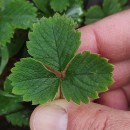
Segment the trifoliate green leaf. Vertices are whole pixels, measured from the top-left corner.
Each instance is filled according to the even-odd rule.
[[[67,70],[65,79],[62,82],[62,91],[64,96],[68,101],[72,100],[77,103],[79,104],[80,102],[81,101],[85,103],[89,102],[88,101],[88,98],[92,98],[94,99],[98,98],[98,93],[96,92],[102,92],[107,90],[107,87],[113,83],[112,76],[113,66],[109,64],[108,64],[107,60],[99,57],[98,55],[94,54],[90,54],[90,52],[85,52],[82,54],[78,54],[73,60],[70,64],[68,70]]]
[[[13,0],[11,3],[6,6],[2,13],[2,18],[11,23],[12,23],[12,25],[16,28],[20,28],[25,29],[31,27],[33,22],[35,22],[36,18],[36,10],[31,3],[28,2],[24,0]]]
[[[67,9],[67,8],[69,5],[69,0],[51,0],[51,3],[50,4],[52,9],[56,12],[62,12]]]
[[[28,46],[28,53],[36,59],[42,62],[43,64],[48,65],[52,68],[62,72],[68,63],[73,57],[80,44],[80,33],[74,30],[74,29],[76,25],[72,19],[65,16],[61,16],[56,14],[53,18],[48,18],[50,19],[45,18],[41,19],[41,21],[37,24],[34,25],[33,32],[32,31],[29,35],[29,41],[27,46]]]
[[[114,1],[110,0],[104,0],[103,5],[103,10],[106,16],[109,15],[116,13],[120,11],[121,11],[121,4],[117,1],[119,0],[112,0]]]
[[[112,65],[108,64],[107,60],[102,58],[95,54],[91,54],[88,52],[84,52],[83,54],[79,54],[75,56],[76,51],[79,46],[80,38],[80,33],[74,30],[75,24],[72,19],[65,16],[55,15],[54,17],[46,19],[46,18],[42,19],[39,23],[34,25],[33,32],[30,33],[29,38],[30,40],[28,44],[29,53],[34,58],[26,58],[21,60],[21,61],[16,63],[15,67],[12,70],[12,74],[8,77],[12,82],[13,89],[13,93],[23,96],[23,101],[32,101],[33,104],[41,104],[53,100],[58,90],[58,86],[62,88],[62,92],[64,96],[68,101],[72,99],[75,103],[80,103],[80,101],[84,102],[88,102],[88,98],[97,98],[97,92],[101,92],[106,91],[108,86],[112,84],[112,72],[113,68]]]
[[[21,126],[19,127],[23,126],[27,126],[29,123],[29,118],[30,114],[28,110],[21,110],[21,111],[14,113],[12,113],[6,116],[7,121],[11,123],[12,125],[17,126]]]
[[[86,14],[86,18],[85,23],[88,24],[95,22],[103,18],[104,16],[105,18],[105,15],[103,11],[100,6],[96,5],[94,6],[93,6],[89,9],[88,10]]]
[[[8,78],[13,81],[12,85],[14,86],[13,90],[13,94],[14,93],[18,95],[23,95],[23,100],[26,101],[32,101],[34,105],[35,104],[41,104],[46,102],[50,100],[53,100],[55,96],[57,91],[58,91],[58,87],[60,83],[60,79],[57,77],[52,73],[51,73],[44,68],[43,64],[35,60],[30,58],[25,58],[27,59],[22,59],[21,62],[17,62],[15,66],[17,66],[11,70],[13,74]]]

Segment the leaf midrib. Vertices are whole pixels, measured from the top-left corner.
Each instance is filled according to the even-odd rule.
[[[58,49],[56,37],[54,32],[54,28],[52,24],[52,30],[54,38],[54,42],[56,47],[58,59],[59,66],[58,70],[59,69],[60,72],[61,70],[61,63],[59,54]]]

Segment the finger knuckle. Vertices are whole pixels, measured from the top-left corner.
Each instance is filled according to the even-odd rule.
[[[107,129],[109,125],[109,115],[107,111],[102,109],[98,109],[100,110],[95,111],[95,113],[93,113],[93,118],[92,116],[90,122],[89,120],[90,124],[88,124],[88,129],[85,130],[107,130]]]

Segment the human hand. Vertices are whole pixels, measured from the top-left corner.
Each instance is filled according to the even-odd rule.
[[[71,102],[68,102],[63,99],[60,99],[52,102],[45,105],[41,105],[36,108],[31,117],[30,122],[31,130],[130,130],[130,112],[128,112],[130,101],[130,10],[128,10],[108,17],[96,23],[87,26],[80,29],[82,42],[80,47],[78,51],[81,52],[86,50],[90,50],[94,53],[98,53],[102,56],[107,58],[115,65],[114,70],[113,76],[115,83],[111,86],[109,91],[100,95],[101,98],[97,101],[100,104],[93,103],[77,105]]]

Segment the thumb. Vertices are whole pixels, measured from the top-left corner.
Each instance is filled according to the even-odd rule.
[[[64,100],[57,100],[50,103],[49,103],[46,105],[42,105],[37,107],[33,113],[31,117],[30,122],[31,130],[96,130],[126,130],[130,129],[130,112],[126,111],[117,110],[101,105],[93,103],[89,103],[88,105],[82,104],[80,106],[73,103],[69,103]]]

